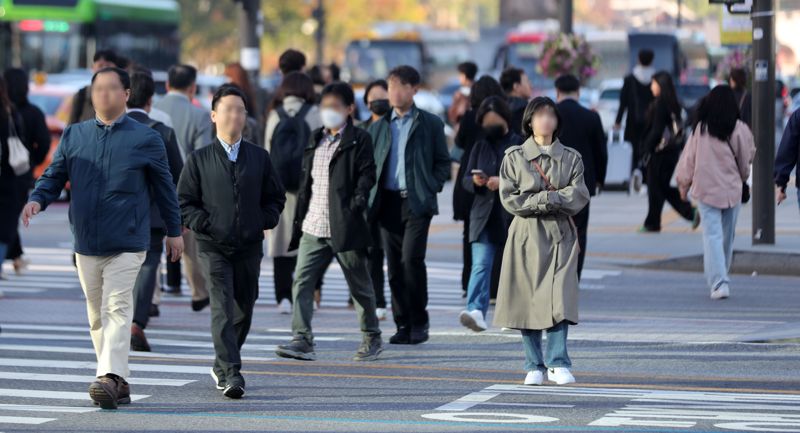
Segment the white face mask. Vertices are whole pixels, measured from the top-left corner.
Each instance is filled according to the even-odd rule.
[[[320,115],[322,123],[324,127],[329,129],[336,128],[343,126],[346,120],[346,116],[338,111],[334,109],[328,108],[322,108],[320,111]]]

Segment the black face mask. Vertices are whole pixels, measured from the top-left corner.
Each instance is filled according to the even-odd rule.
[[[391,107],[388,99],[377,99],[379,100],[374,100],[369,103],[369,110],[373,113],[377,115],[382,116],[389,112],[391,109]]]
[[[506,133],[505,128],[500,125],[492,125],[484,128],[483,127],[483,131],[487,139],[491,141],[496,141],[504,137]]]

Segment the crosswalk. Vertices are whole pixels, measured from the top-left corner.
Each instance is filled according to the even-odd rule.
[[[10,295],[17,294],[35,294],[47,291],[81,291],[77,275],[71,261],[71,248],[27,248],[26,253],[31,262],[28,272],[21,277],[15,276],[9,264],[5,264],[4,273],[9,280],[0,281],[0,290]],[[461,308],[464,304],[461,288],[461,264],[452,262],[427,262],[429,306],[431,310]],[[322,306],[341,307],[346,306],[349,296],[349,292],[342,270],[335,261],[330,266],[323,279]],[[259,282],[260,286],[259,305],[275,305],[272,263],[266,258],[262,263],[262,270]],[[619,275],[621,271],[585,269],[581,286],[582,290],[601,290],[605,287],[600,281],[606,277]],[[189,303],[188,297],[164,297],[161,302],[170,303]],[[189,294],[190,290],[184,279],[182,290],[184,294]],[[388,282],[384,284],[386,297],[390,298]]]
[[[23,425],[35,425],[53,422],[70,414],[81,414],[101,410],[92,405],[87,390],[94,377],[96,366],[91,340],[86,326],[18,323],[3,323],[0,335],[0,431]],[[165,389],[186,387],[198,381],[209,382],[202,387],[210,387],[209,370],[214,357],[209,332],[154,329],[148,331],[153,352],[132,352],[130,364],[131,376],[128,380],[134,391],[133,402],[145,400]],[[269,343],[285,339],[285,333],[278,330],[261,331],[253,334],[243,348],[243,362],[271,361],[274,345]],[[337,341],[343,338],[321,335],[318,340]]]

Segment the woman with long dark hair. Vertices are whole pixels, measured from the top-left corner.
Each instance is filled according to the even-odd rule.
[[[472,257],[466,309],[460,313],[459,319],[462,325],[476,332],[481,332],[488,328],[485,321],[490,302],[491,287],[498,287],[501,255],[495,253],[504,247],[511,215],[502,208],[499,195],[499,169],[505,152],[509,147],[521,144],[523,139],[512,131],[512,114],[503,96],[492,96],[485,99],[478,109],[475,116],[477,123],[481,128],[483,137],[476,142],[472,149],[463,177],[459,180],[466,191],[474,196],[471,210],[468,217],[470,221],[468,237]]]
[[[22,200],[20,184],[24,183],[29,173],[16,174],[9,162],[10,150],[9,142],[12,137],[18,137],[25,144],[21,118],[8,97],[6,81],[0,76],[0,259],[0,265],[4,261],[10,248],[18,238],[18,223],[24,204],[20,206]],[[0,267],[0,279],[4,279],[1,265]]]
[[[714,88],[699,104],[693,133],[689,138],[676,170],[681,197],[685,200],[690,192],[702,216],[705,276],[711,292],[711,299],[724,299],[730,295],[729,278],[728,274],[732,260],[733,244],[737,217],[743,198],[744,183],[749,176],[751,164],[756,151],[753,136],[746,124],[741,119],[734,91],[729,86],[721,85]]]
[[[470,92],[470,106],[467,112],[461,117],[457,134],[454,140],[455,148],[463,152],[460,157],[456,179],[463,179],[465,171],[472,148],[476,141],[482,137],[481,127],[476,121],[476,112],[483,101],[492,96],[505,97],[502,88],[497,80],[490,76],[483,76],[472,85]],[[469,240],[470,224],[469,217],[473,198],[471,194],[463,188],[460,182],[455,182],[453,196],[454,221],[464,221],[462,240],[462,256],[463,260],[462,277],[462,287],[464,298],[467,294],[469,278],[471,271],[471,249]]]
[[[44,161],[49,151],[51,143],[51,136],[47,126],[44,113],[28,100],[28,74],[24,70],[17,68],[10,68],[3,73],[8,89],[8,99],[16,109],[24,126],[23,141],[30,151],[30,164],[31,170],[19,177],[17,196],[19,200],[18,209],[20,213],[27,202],[28,194],[33,185],[33,169]],[[6,259],[13,260],[14,269],[17,274],[21,274],[27,267],[28,262],[23,256],[21,241],[18,232],[15,239],[9,246]]]
[[[506,152],[500,168],[500,197],[503,207],[513,215],[503,256],[494,322],[495,326],[518,329],[522,332],[527,375],[524,381],[525,385],[542,385],[545,371],[549,380],[561,385],[576,381],[570,372],[571,362],[566,348],[568,327],[578,323],[578,268],[579,252],[578,233],[572,218],[589,203],[589,192],[583,177],[583,163],[579,152],[560,143],[558,139],[559,130],[573,126],[562,124],[556,104],[548,98],[538,97],[529,102],[523,117],[523,131],[527,138],[523,145],[510,147]],[[544,355],[542,349],[542,331],[547,333],[547,349]]]
[[[647,117],[648,123],[647,132],[643,141],[644,153],[649,160],[647,164],[647,178],[649,211],[640,232],[659,232],[661,228],[661,216],[665,200],[684,218],[693,222],[692,228],[698,228],[700,216],[688,201],[682,199],[677,188],[671,186],[670,181],[680,156],[683,144],[681,138],[683,131],[682,127],[681,108],[672,78],[668,72],[661,71],[653,75],[651,82],[651,90],[655,98],[648,109]]]

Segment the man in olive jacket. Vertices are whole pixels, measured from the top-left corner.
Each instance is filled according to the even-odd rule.
[[[321,92],[320,114],[324,127],[314,132],[304,152],[303,168],[290,250],[299,250],[292,292],[293,301],[292,342],[277,347],[276,354],[282,357],[304,360],[316,360],[311,323],[313,312],[313,293],[334,255],[343,270],[356,309],[363,337],[361,344],[353,359],[357,361],[375,361],[382,351],[381,333],[376,312],[375,294],[367,267],[366,249],[371,243],[370,233],[366,226],[365,214],[368,194],[375,182],[375,168],[371,138],[367,132],[354,126],[351,118],[355,105],[353,90],[348,84],[338,82],[327,85]]]
[[[212,119],[216,125],[217,137],[216,142],[191,153],[185,165],[178,184],[178,196],[185,225],[196,233],[200,260],[207,266],[210,286],[211,328],[216,357],[212,371],[216,386],[228,398],[238,399],[244,395],[245,381],[241,374],[241,348],[245,341],[251,325],[253,309],[259,292],[258,285],[263,249],[264,230],[276,227],[285,203],[285,193],[266,150],[241,139],[246,119],[245,95],[237,86],[223,84],[212,98]]]
[[[428,299],[425,260],[428,232],[432,216],[438,213],[437,196],[450,174],[451,163],[444,135],[443,122],[437,116],[415,107],[413,98],[420,86],[420,74],[411,66],[400,66],[391,71],[387,80],[390,104],[394,107],[389,113],[372,124],[367,130],[373,138],[378,183],[372,188],[369,205],[371,221],[379,221],[388,264],[389,281],[392,294],[393,314],[398,331],[390,340],[390,344],[417,344],[427,341],[429,324],[426,308]]]

